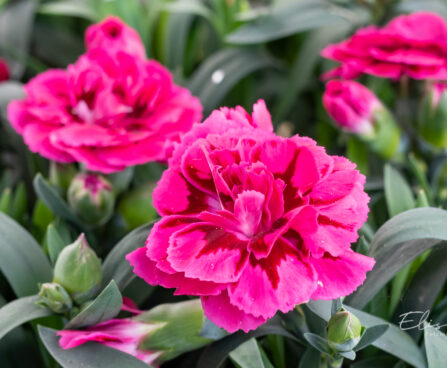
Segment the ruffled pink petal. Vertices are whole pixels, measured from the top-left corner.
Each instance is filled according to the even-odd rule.
[[[203,211],[212,209],[220,206],[217,199],[210,196],[208,194],[198,190],[187,181],[182,174],[170,168],[163,172],[163,175],[153,193],[153,204],[157,211],[160,215],[181,214],[197,214]]]
[[[244,312],[232,304],[231,303],[226,291],[224,291],[216,296],[202,296],[201,299],[205,315],[212,321],[220,327],[231,333],[235,332],[240,329],[246,332],[255,329],[267,321],[266,319],[261,317],[256,317],[248,313]]]
[[[334,299],[351,294],[354,291],[363,283],[366,278],[366,273],[372,269],[375,263],[374,259],[354,252],[348,249],[346,252],[337,257],[332,257],[328,255],[318,259],[311,259],[310,261],[314,268],[317,275],[318,287],[312,295],[312,299],[316,300],[320,299],[329,300]]]
[[[309,300],[316,287],[316,276],[311,267],[304,262],[295,248],[285,240],[280,238],[276,243],[268,257],[260,260],[250,257],[250,261],[242,273],[237,283],[233,284],[229,289],[229,295],[231,303],[243,311],[251,314],[257,317],[270,318],[275,315],[278,309],[285,313],[289,312],[296,305],[305,302]],[[298,282],[300,287],[293,286]]]
[[[200,223],[198,224],[192,224],[177,232],[171,237],[168,252],[168,261],[174,270],[180,272],[184,272],[186,277],[219,283],[227,283],[237,281],[248,260],[248,253],[246,250],[247,241],[238,239],[235,235],[215,226],[212,224]]]
[[[146,247],[142,247],[133,252],[130,253],[125,257],[134,268],[134,273],[146,281],[149,285],[159,285],[168,288],[177,288],[175,295],[217,295],[222,290],[226,288],[227,284],[218,284],[211,282],[203,281],[196,279],[187,278],[181,273],[169,274],[162,271],[157,267],[155,262],[149,259],[146,254]]]

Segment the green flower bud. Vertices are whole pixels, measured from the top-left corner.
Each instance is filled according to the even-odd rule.
[[[118,213],[122,215],[127,225],[132,229],[149,222],[156,218],[157,214],[152,204],[152,194],[154,187],[153,185],[144,185],[129,192],[121,199],[117,208]]]
[[[103,177],[99,175],[90,173],[83,173],[77,175],[73,180],[68,191],[68,201],[72,209],[79,219],[86,224],[93,226],[99,226],[105,224],[112,216],[115,203],[115,195],[111,184]]]
[[[64,313],[72,308],[72,301],[69,295],[65,289],[60,285],[56,283],[45,283],[40,286],[39,296],[41,298],[38,304],[45,306],[51,310],[57,313]]]
[[[372,135],[368,137],[364,137],[365,141],[369,142],[371,148],[384,159],[389,159],[396,155],[400,146],[401,134],[401,130],[397,124],[392,114],[383,106],[372,111],[372,117],[374,124],[373,126],[374,130]]]
[[[329,345],[335,350],[339,352],[347,352],[352,350],[357,345],[360,340],[363,330],[360,320],[355,315],[348,311],[342,309],[333,315],[329,321],[327,326],[328,340]]]
[[[443,83],[435,83],[426,94],[422,101],[420,106],[418,123],[417,127],[419,132],[425,141],[438,148],[447,148],[447,85]]]
[[[138,349],[144,351],[156,351],[161,352],[156,363],[160,363],[174,358],[188,351],[200,348],[213,341],[209,338],[201,336],[205,321],[203,310],[199,299],[195,299],[179,303],[158,305],[149,311],[141,314],[133,318],[134,321],[144,322],[153,325],[153,327],[140,342]]]
[[[101,262],[93,250],[89,246],[83,233],[75,242],[65,247],[59,255],[54,268],[54,282],[58,283],[64,287],[75,301],[80,304],[95,296],[99,289],[101,284],[102,278]]]

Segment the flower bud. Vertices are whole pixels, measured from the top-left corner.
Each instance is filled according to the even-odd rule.
[[[62,285],[76,302],[80,304],[93,297],[99,290],[101,284],[102,278],[101,262],[93,250],[89,246],[83,233],[75,242],[65,247],[59,255],[54,268],[54,282]]]
[[[363,330],[360,320],[355,315],[348,311],[342,309],[334,314],[329,321],[327,326],[328,340],[329,345],[335,350],[339,352],[346,352],[350,351],[359,343]]]
[[[441,148],[447,148],[447,84],[443,83],[435,83],[426,93],[422,101],[419,112],[418,127],[419,132],[424,139],[426,141],[436,147]]]
[[[177,303],[160,305],[133,318],[115,319],[103,322],[97,325],[88,327],[84,330],[62,330],[57,333],[61,337],[59,344],[64,349],[72,348],[90,341],[95,341],[99,343],[125,352],[132,355],[148,364],[157,366],[163,362],[189,351],[200,348],[210,343],[211,339],[200,336],[204,323],[204,316],[199,299]]]
[[[68,201],[74,212],[80,220],[86,224],[93,226],[99,226],[105,224],[112,216],[115,203],[115,197],[111,184],[103,177],[99,175],[90,173],[83,173],[77,175],[72,182],[68,191]]]
[[[64,313],[72,308],[72,301],[69,295],[65,289],[60,285],[56,283],[43,283],[40,287],[39,295],[41,299],[37,303],[44,306],[57,313]]]
[[[328,113],[335,122],[344,130],[359,136],[359,138],[367,142],[374,151],[386,159],[391,158],[396,152],[399,146],[400,140],[400,130],[391,114],[383,105],[373,92],[361,84],[354,81],[333,80],[327,83],[325,92],[323,96],[323,103]]]

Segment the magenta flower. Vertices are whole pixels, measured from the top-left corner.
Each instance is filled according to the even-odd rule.
[[[352,37],[340,43],[327,46],[321,53],[325,57],[340,62],[340,66],[326,74],[324,78],[339,77],[351,79],[355,78],[364,73],[386,78],[398,79],[405,75],[415,79],[447,79],[447,24],[441,16],[433,13],[423,12],[417,12],[412,14],[399,16],[392,20],[389,24],[382,28],[371,26],[358,30]]]
[[[8,80],[9,80],[10,76],[9,68],[7,63],[2,59],[0,57],[0,82],[2,82]]]
[[[152,364],[161,354],[161,352],[155,351],[146,351],[139,348],[141,343],[147,335],[155,329],[160,327],[156,324],[150,324],[134,320],[129,318],[125,319],[112,319],[87,328],[84,330],[63,330],[58,332],[57,335],[62,337],[59,341],[60,346],[64,349],[74,348],[87,342],[92,341],[108,346],[134,356],[148,364]]]
[[[90,50],[66,70],[49,70],[32,79],[25,87],[26,97],[20,101],[13,101],[8,107],[8,116],[12,125],[22,136],[32,151],[59,162],[82,162],[91,170],[109,173],[122,170],[129,166],[155,161],[166,161],[172,152],[174,144],[180,141],[180,137],[189,130],[194,122],[201,121],[201,103],[185,89],[174,84],[169,71],[155,61],[134,56],[144,48],[136,33],[114,18],[87,30],[87,40]],[[112,24],[121,29],[114,48],[112,39],[103,40],[102,30]]]
[[[105,20],[95,25],[90,26],[85,33],[85,40],[87,51],[90,51],[95,49],[106,50],[108,54],[117,54],[124,52],[128,54],[142,59],[146,59],[146,54],[145,49],[137,32],[128,26],[117,17],[112,16],[108,16]]]
[[[274,134],[270,116],[263,100],[254,105],[252,117],[241,107],[216,111],[202,124],[195,125],[176,149],[153,195],[153,203],[162,218],[153,228],[144,247],[129,254],[127,258],[134,268],[134,272],[150,284],[177,289],[176,294],[200,295],[205,315],[216,324],[231,332],[241,329],[245,331],[255,329],[278,311],[288,312],[296,305],[314,299],[331,299],[350,294],[363,282],[367,271],[372,269],[375,260],[351,251],[351,243],[357,239],[357,231],[367,219],[369,198],[363,190],[365,179],[346,158],[329,155],[311,139],[304,137],[281,138]]]
[[[358,134],[371,134],[373,131],[373,110],[382,108],[382,105],[378,98],[367,88],[361,84],[354,81],[331,80],[327,83],[325,92],[323,96],[323,103],[328,113],[340,127],[350,132]]]

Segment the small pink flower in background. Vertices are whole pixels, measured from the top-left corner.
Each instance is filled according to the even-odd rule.
[[[175,85],[168,70],[154,60],[144,60],[144,55],[139,55],[144,48],[136,32],[114,17],[88,29],[86,38],[89,51],[66,70],[50,70],[37,76],[25,86],[26,98],[20,101],[13,101],[8,108],[9,119],[14,128],[20,133],[32,151],[57,162],[82,162],[91,170],[109,173],[122,170],[127,167],[154,161],[166,161],[172,152],[174,144],[180,141],[180,137],[192,127],[193,123],[201,120],[202,107],[198,99],[192,96],[185,88]],[[109,34],[118,36],[114,38],[107,38]]]
[[[85,40],[87,51],[90,51],[96,49],[105,50],[110,54],[117,54],[121,52],[124,52],[130,55],[144,59],[146,58],[146,54],[145,49],[137,32],[133,29],[127,26],[119,17],[109,16],[103,21],[88,28],[85,34]]]
[[[7,64],[4,60],[0,58],[0,82],[2,82],[10,79],[10,75],[9,68]]]
[[[327,46],[321,53],[325,57],[340,62],[341,66],[327,73],[324,78],[340,77],[349,79],[358,77],[363,73],[385,78],[398,79],[405,75],[415,79],[447,79],[447,24],[441,16],[433,13],[423,12],[417,12],[412,14],[399,16],[392,20],[389,24],[382,28],[371,26],[358,30],[352,37],[340,43]]]
[[[195,125],[175,150],[153,196],[153,203],[162,218],[153,228],[144,247],[129,254],[127,258],[134,268],[134,272],[150,284],[176,289],[176,295],[190,294],[200,296],[206,317],[231,333],[239,329],[246,331],[254,329],[275,315],[277,311],[288,312],[296,305],[314,299],[332,299],[350,294],[365,280],[366,272],[372,269],[375,260],[352,251],[351,244],[358,238],[357,231],[367,219],[369,198],[363,189],[365,179],[346,158],[329,155],[310,138],[302,137],[283,138],[274,135],[270,115],[263,101],[258,101],[251,116],[241,107],[216,111],[202,124]]]
[[[323,103],[328,113],[332,118],[341,128],[353,133],[360,134],[371,134],[373,131],[373,118],[372,114],[374,110],[383,107],[378,98],[367,88],[361,84],[354,81],[331,80],[327,83],[325,92],[323,96]]]
[[[68,349],[76,347],[90,341],[96,342],[124,352],[128,354],[132,355],[148,364],[152,364],[161,354],[161,352],[140,350],[139,346],[142,340],[151,332],[160,327],[156,324],[150,324],[129,319],[113,319],[108,321],[100,323],[92,327],[88,327],[84,330],[63,330],[58,332],[58,336],[62,336],[59,341],[60,345],[63,349]]]

